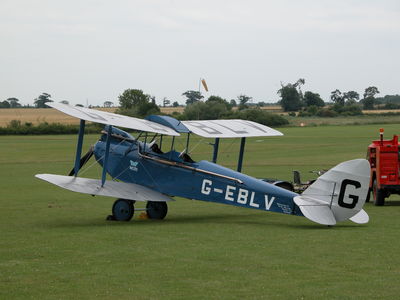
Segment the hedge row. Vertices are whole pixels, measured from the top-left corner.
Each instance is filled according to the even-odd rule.
[[[72,125],[57,123],[49,123],[45,122],[37,125],[27,122],[22,124],[20,120],[13,120],[5,127],[0,127],[0,135],[35,135],[58,134],[73,134],[78,133],[79,129],[79,125]],[[88,124],[85,128],[85,133],[99,133],[104,126],[100,124]]]

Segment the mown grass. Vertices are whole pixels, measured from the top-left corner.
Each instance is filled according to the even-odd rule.
[[[365,208],[371,219],[368,225],[357,225],[348,221],[331,228],[318,225],[304,218],[256,211],[209,203],[180,199],[170,204],[168,217],[160,223],[136,218],[128,223],[108,222],[104,219],[110,211],[113,199],[77,194],[60,189],[34,178],[35,173],[53,173],[66,174],[73,164],[76,136],[2,136],[0,140],[1,187],[0,192],[0,299],[107,299],[111,298],[158,299],[396,299],[400,291],[398,284],[400,272],[399,246],[400,208],[399,196],[390,196],[387,206],[379,207],[367,204]],[[282,137],[248,139],[244,172],[254,176],[290,179],[292,169],[300,169],[306,179],[314,177],[307,171],[332,167],[341,161],[365,156],[367,145],[378,136],[379,125],[362,126],[338,126],[280,129],[286,135]],[[221,146],[220,163],[235,168],[239,143],[227,139]],[[191,154],[195,159],[211,157],[210,141],[193,138],[192,146],[198,145]],[[385,125],[386,137],[399,132],[398,125]],[[100,169],[95,166],[84,172],[84,176],[97,176]],[[85,148],[99,137],[88,135]]]

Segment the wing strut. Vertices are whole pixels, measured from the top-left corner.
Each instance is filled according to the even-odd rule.
[[[82,149],[84,133],[85,125],[85,120],[81,119],[80,122],[80,126],[78,136],[78,140],[77,144],[75,161],[74,168],[74,176],[77,177],[79,170],[80,166],[80,162]]]
[[[108,129],[106,143],[106,147],[104,160],[102,174],[101,187],[103,187],[106,180],[106,173],[109,155],[110,145],[112,130],[112,126],[110,125],[109,124]]]
[[[219,144],[220,138],[215,138],[214,147],[213,157],[212,162],[215,163],[217,162],[217,158],[218,154]]]
[[[238,162],[237,171],[241,173],[242,167],[244,152],[246,137],[242,137],[241,139],[240,150]]]

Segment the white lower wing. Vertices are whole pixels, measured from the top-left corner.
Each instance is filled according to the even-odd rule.
[[[103,187],[101,187],[101,180],[69,176],[65,176],[52,174],[38,174],[34,176],[43,180],[68,190],[86,194],[106,196],[131,200],[142,201],[152,201],[161,202],[174,201],[170,197],[143,186],[131,183],[110,181],[106,181]]]

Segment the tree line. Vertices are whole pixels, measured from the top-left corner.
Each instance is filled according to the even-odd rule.
[[[376,103],[385,103],[393,108],[400,108],[400,95],[387,96],[378,98],[379,90],[373,86],[366,88],[361,99],[359,94],[354,91],[341,92],[337,89],[331,92],[329,104],[324,101],[319,94],[309,91],[302,92],[302,87],[305,83],[305,79],[300,79],[292,84],[281,84],[281,88],[277,92],[281,99],[279,103],[284,111],[301,116],[310,116],[333,117],[339,115],[356,115],[362,113],[361,108],[372,109]],[[227,100],[219,96],[211,95],[206,99],[199,91],[189,90],[182,94],[186,99],[186,105],[181,113],[175,111],[171,115],[180,120],[234,119],[242,119],[254,121],[269,126],[280,126],[289,124],[289,120],[281,115],[271,113],[259,108],[266,103],[260,102],[255,105],[252,97],[242,94],[235,99]],[[122,114],[142,118],[151,114],[162,114],[154,96],[145,93],[139,89],[126,89],[118,98],[119,105],[116,112]],[[44,123],[37,125],[28,122],[23,124],[17,120],[13,120],[7,127],[1,128],[0,134],[41,134],[74,133],[79,129],[75,125],[51,124]],[[45,104],[53,101],[49,93],[43,93],[33,100],[35,107],[40,108],[49,107]],[[22,107],[17,98],[10,98],[0,103],[0,108],[15,108]],[[162,106],[171,105],[171,101],[164,97]],[[107,100],[103,106],[108,107],[113,106],[113,102]],[[173,102],[171,106],[179,106],[178,102]],[[96,131],[96,123],[91,130]],[[59,102],[68,104],[68,100]],[[75,106],[84,106],[80,103]]]
[[[305,83],[305,79],[301,78],[294,83],[281,84],[281,88],[276,93],[281,97],[277,104],[282,107],[283,111],[291,113],[296,112],[305,116],[309,115],[332,116],[339,114],[361,114],[363,109],[369,110],[374,109],[377,104],[384,104],[383,108],[388,109],[395,109],[400,108],[400,95],[387,95],[380,98],[375,96],[380,93],[377,87],[371,86],[366,88],[361,99],[359,94],[355,91],[351,91],[343,92],[337,89],[331,92],[330,98],[328,102],[324,101],[319,94],[311,91],[302,92],[302,87]],[[228,115],[234,106],[239,110],[253,106],[252,97],[245,95],[240,95],[235,99],[227,100],[218,96],[210,96],[207,100],[199,91],[189,90],[181,94],[186,98],[186,107],[200,102],[207,103],[207,108],[210,112],[205,115]],[[140,89],[126,89],[118,98],[120,113],[124,113],[138,116],[142,116],[146,113],[150,113],[160,111],[155,101],[155,97],[145,94]],[[43,93],[34,99],[34,108],[47,108],[46,103],[54,101],[49,93]],[[19,99],[12,97],[0,102],[0,108],[16,108],[23,107],[19,102]],[[176,101],[172,101],[164,97],[162,101],[162,106],[171,106],[176,107],[181,105]],[[200,104],[187,110],[189,114],[194,110],[203,110],[204,105]],[[115,104],[110,101],[105,101],[102,107],[111,107]],[[265,105],[265,102],[258,102],[259,107]],[[65,99],[61,103],[70,104]],[[217,106],[209,107],[211,102]],[[135,107],[134,112],[132,109],[133,105]],[[80,103],[76,106],[83,106]],[[130,105],[129,102],[135,103]],[[32,107],[28,105],[24,107]],[[203,114],[198,112],[199,115]]]
[[[338,89],[331,92],[329,105],[322,99],[318,93],[314,93],[310,91],[302,92],[301,86],[305,84],[305,79],[301,78],[294,83],[289,83],[285,85],[281,83],[281,88],[277,91],[281,99],[279,103],[284,111],[289,112],[299,112],[299,114],[303,116],[314,115],[330,117],[338,115],[355,115],[362,114],[362,109],[369,110],[374,109],[376,104],[381,103],[376,100],[376,95],[380,93],[377,87],[373,86],[367,87],[364,91],[363,96],[360,100],[360,95],[355,91],[342,92]],[[397,94],[396,96],[400,98]]]
[[[228,101],[218,96],[210,96],[206,101],[200,101],[205,97],[198,91],[188,91],[182,94],[187,97],[186,104],[183,113],[173,112],[172,116],[180,120],[234,119],[234,118],[250,120],[269,126],[276,126],[288,124],[287,120],[281,116],[269,113],[256,107],[250,108],[247,103],[253,98],[245,95],[239,95],[237,99],[238,103],[234,100]],[[161,114],[160,108],[155,102],[155,98],[148,95],[144,94],[142,90],[136,89],[126,89],[119,97],[119,107],[116,113],[137,117],[144,117],[151,114]],[[238,106],[236,110],[232,110],[234,106]]]
[[[33,106],[33,107],[37,108],[47,108],[50,107],[46,105],[46,103],[55,101],[51,99],[51,95],[47,93],[43,93],[34,99]],[[28,108],[32,107],[28,104],[27,106],[23,106],[19,103],[19,99],[13,97],[0,102],[0,108],[17,108],[28,107]],[[114,103],[110,101],[105,101],[103,104],[104,107],[111,107],[115,104]],[[69,101],[65,100],[63,100],[58,102],[65,104],[69,104]],[[75,106],[79,106],[83,107],[82,103]]]
[[[247,104],[252,98],[245,95],[238,96],[236,100],[229,102],[221,97],[217,96],[210,96],[206,101],[200,101],[203,97],[199,92],[193,93],[188,91],[187,103],[189,102],[182,113],[175,112],[171,115],[180,120],[184,120],[189,119],[193,120],[208,119],[242,119],[254,121],[269,126],[276,126],[285,125],[289,123],[287,119],[279,115],[269,113],[257,107],[251,107]],[[149,95],[138,89],[126,89],[118,98],[119,106],[116,112],[125,115],[142,118],[151,114],[161,114],[160,107],[156,104],[155,97]],[[22,123],[18,120],[12,120],[5,128],[0,127],[0,135],[9,134],[62,134],[75,133],[79,130],[77,125],[54,124],[43,123],[35,125],[29,122]],[[35,99],[35,107],[46,107],[46,103],[53,101],[50,94],[44,93]],[[92,126],[87,128],[88,133],[97,130],[97,124],[92,124]],[[238,106],[236,110],[231,109],[236,105]],[[196,98],[189,98],[194,94]],[[67,104],[65,100],[60,102]]]

